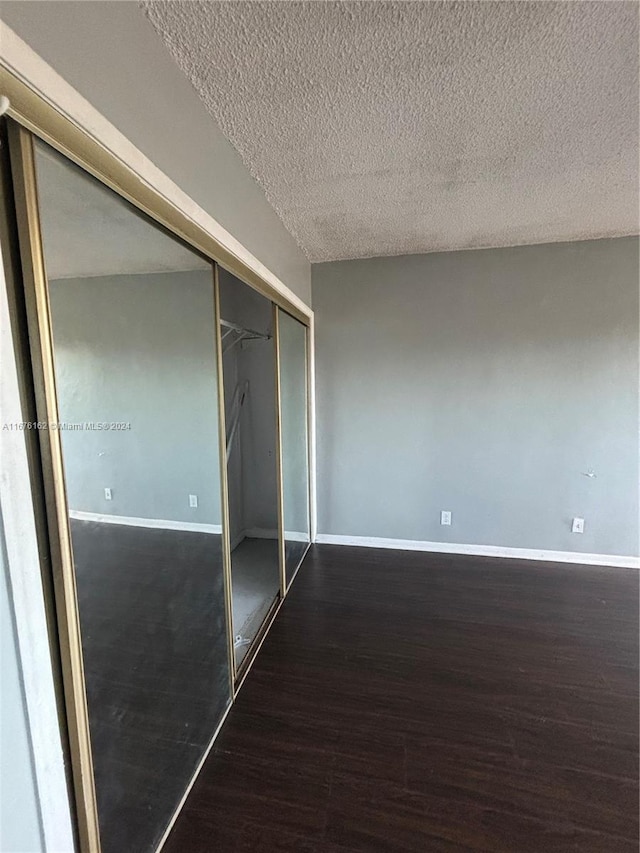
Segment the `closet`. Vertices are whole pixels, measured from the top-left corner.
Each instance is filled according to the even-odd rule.
[[[234,648],[236,666],[241,666],[266,617],[278,599],[281,587],[279,546],[278,489],[276,366],[273,308],[271,302],[222,269],[219,276],[223,377],[226,425],[226,454],[228,489]]]
[[[2,201],[12,223],[2,248],[25,384],[25,421],[33,426],[29,439],[46,589],[50,589],[53,657],[60,660],[60,688],[81,851],[152,853],[161,846],[310,544],[308,326],[312,319],[141,183],[123,165],[85,141],[58,115],[53,133],[39,132],[38,116],[46,126],[48,113],[37,112],[28,122],[16,114],[2,123]]]

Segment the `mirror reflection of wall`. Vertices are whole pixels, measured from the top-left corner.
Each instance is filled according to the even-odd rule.
[[[278,310],[281,420],[283,510],[284,524],[286,581],[290,583],[305,554],[310,541],[308,462],[306,327],[284,311]]]
[[[214,290],[211,264],[146,219],[121,198],[42,143],[36,143],[36,163],[41,225],[51,313],[55,371],[66,487],[69,509],[101,842],[104,853],[155,850],[231,699],[221,539],[221,511],[218,437]]]
[[[224,270],[220,270],[220,303],[227,445],[234,641],[237,665],[241,663],[280,592],[276,429],[275,344],[273,332],[273,309],[270,301]]]

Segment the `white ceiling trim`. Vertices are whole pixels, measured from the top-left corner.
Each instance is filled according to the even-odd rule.
[[[302,300],[211,216],[191,199],[186,193],[155,165],[112,124],[5,24],[0,19],[0,65],[12,73],[61,113],[116,157],[142,180],[254,271],[309,319],[313,319],[313,312]]]

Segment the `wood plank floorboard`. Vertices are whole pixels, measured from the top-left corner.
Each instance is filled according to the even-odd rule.
[[[492,853],[638,853],[638,573],[632,570],[330,546],[312,547],[165,846],[166,853],[279,853],[394,853],[398,851],[488,851]]]

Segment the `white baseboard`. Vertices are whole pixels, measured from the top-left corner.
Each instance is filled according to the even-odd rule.
[[[231,548],[232,552],[245,538],[254,539],[261,539],[278,540],[278,532],[276,529],[254,528],[249,528],[241,531],[231,541]],[[295,541],[309,543],[309,535],[304,533],[285,531],[285,541]]]
[[[246,539],[278,539],[278,531],[274,529],[256,528],[248,528],[238,532],[235,537],[231,539],[231,551],[233,551]]]
[[[561,551],[530,549],[496,546],[460,544],[412,540],[326,534],[317,534],[315,543],[375,548],[493,557],[607,566],[640,569],[640,557]]]
[[[246,537],[246,531],[242,530],[244,531],[239,532],[235,537],[231,539],[230,544],[230,550],[233,552],[240,544]]]
[[[69,512],[70,517],[79,520],[138,527],[209,533],[220,535],[222,531],[221,525],[193,522],[187,522],[172,520],[136,517],[130,517],[71,510]]]
[[[254,528],[250,528],[243,531],[243,535],[248,538],[271,539],[278,539],[279,533],[277,529]],[[309,543],[309,534],[304,532],[290,531],[284,530],[284,537],[286,541],[295,541]]]
[[[285,530],[284,535],[285,541],[298,542],[305,543],[309,543],[310,539],[309,533],[305,532],[295,531],[291,531]]]
[[[388,538],[326,534],[317,534],[316,544],[333,544],[337,545],[480,556],[484,556],[566,563],[596,565],[640,569],[640,557],[520,548],[484,545],[477,545]],[[220,535],[222,531],[221,525],[192,522],[111,515],[71,510],[70,517],[80,520],[139,527],[210,533]],[[249,528],[239,535],[238,542],[245,538],[277,539],[278,531],[262,528]],[[297,534],[286,532],[286,539],[298,541]]]
[[[259,539],[278,539],[278,529],[268,529],[255,527],[257,528],[249,528],[244,531],[244,535],[246,538]]]

